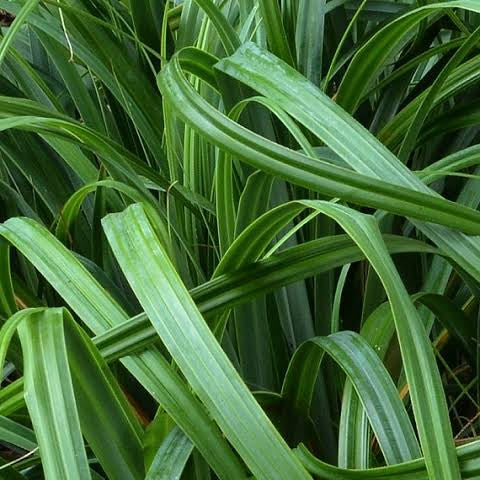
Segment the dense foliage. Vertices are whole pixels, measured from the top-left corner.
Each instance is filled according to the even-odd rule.
[[[480,147],[480,2],[476,0],[435,1],[419,0],[0,0],[0,215],[0,361],[4,370],[0,392],[0,479],[186,479],[445,479],[480,478],[480,441],[474,441],[480,424],[480,212]]]

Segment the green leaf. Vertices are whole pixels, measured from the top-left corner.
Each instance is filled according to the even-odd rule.
[[[303,444],[296,449],[296,453],[304,465],[311,473],[327,480],[389,480],[393,478],[401,480],[427,480],[431,479],[426,469],[425,462],[423,458],[412,461],[390,466],[373,468],[366,470],[361,470],[345,469],[330,465],[314,457]],[[462,478],[474,478],[478,475],[478,471],[480,464],[478,453],[480,450],[480,442],[476,441],[456,448],[459,463],[462,474]]]
[[[0,440],[19,447],[28,451],[34,450],[37,446],[36,438],[34,433],[31,429],[8,418],[0,415]]]
[[[295,31],[297,52],[297,62],[300,72],[314,84],[319,85],[322,75],[322,61],[324,45],[324,29],[326,9],[326,0],[300,0],[298,6],[297,22]]]
[[[106,217],[103,222],[106,235],[123,271],[156,330],[185,376],[214,419],[256,477],[261,478],[309,478],[306,473],[293,457],[291,452],[254,399],[208,328],[161,246],[141,206],[134,205],[121,214],[113,214]],[[239,417],[243,419],[242,427],[236,422]],[[144,267],[147,258],[150,266]]]
[[[308,416],[313,395],[313,391],[324,353],[327,352],[344,371],[354,387],[364,407],[373,430],[388,464],[400,463],[420,457],[421,453],[412,425],[392,380],[376,354],[367,342],[359,335],[352,332],[345,331],[333,334],[327,337],[317,337],[306,342],[297,349],[289,365],[282,390],[282,395],[296,414]]]
[[[454,455],[452,435],[443,389],[434,354],[427,333],[417,312],[384,245],[376,220],[353,210],[336,204],[318,201],[299,201],[285,204],[267,213],[250,226],[232,246],[230,251],[238,251],[238,246],[243,244],[244,256],[257,255],[261,252],[262,246],[266,246],[278,230],[305,207],[314,209],[334,219],[346,231],[362,250],[381,280],[390,301],[403,362],[411,393],[413,408],[422,446],[429,472],[448,469],[454,478],[458,469]],[[236,261],[235,256],[231,256],[232,262]],[[423,372],[430,372],[426,376]]]
[[[351,171],[308,157],[276,144],[250,132],[236,123],[231,121],[211,106],[193,90],[184,77],[178,60],[175,56],[158,77],[159,86],[164,96],[172,103],[182,107],[177,112],[185,122],[191,125],[212,142],[226,151],[236,155],[254,167],[287,180],[293,183],[333,197],[337,197],[359,204],[384,209],[390,212],[438,223],[470,233],[480,232],[478,225],[480,214],[430,194],[420,193],[398,185],[398,174],[395,170],[397,180],[390,183],[365,175],[351,175]],[[368,175],[372,175],[377,170],[369,168]],[[358,135],[364,135],[364,130],[359,128]],[[351,144],[351,136],[344,141]],[[254,50],[257,48],[250,45],[246,47]],[[461,212],[465,214],[464,218],[460,218]],[[291,114],[294,109],[287,109]],[[345,124],[340,125],[345,131]]]
[[[394,184],[427,194],[432,199],[443,201],[404,165],[383,145],[361,125],[312,84],[291,68],[267,52],[252,44],[246,44],[233,55],[218,63],[217,67],[278,102],[294,117],[314,133],[337,153],[359,173]],[[417,222],[421,218],[415,217],[413,223],[457,263],[474,277],[480,280],[480,262],[465,259],[480,259],[480,242],[475,237],[469,237],[452,229],[465,231],[457,225],[444,223],[449,229],[431,224],[432,216],[424,222]],[[379,209],[392,211],[385,205]],[[419,204],[417,208],[421,209],[424,205]],[[401,198],[397,194],[397,203]],[[341,192],[337,196],[343,198]]]
[[[22,311],[15,315],[21,316],[23,320],[18,329],[24,354],[25,372],[25,399],[37,439],[46,479],[69,478],[83,480],[91,478],[89,467],[80,428],[80,422],[76,405],[71,375],[68,363],[67,350],[63,325],[63,309],[35,309]]]
[[[6,319],[15,313],[17,309],[12,283],[10,261],[10,248],[9,243],[2,239],[0,242],[0,312]],[[4,363],[0,361],[0,366]]]
[[[3,38],[0,44],[0,65],[2,64],[9,49],[17,33],[23,25],[27,18],[31,12],[38,4],[40,0],[27,0],[17,16],[16,16],[15,20]]]
[[[108,366],[91,340],[74,321],[66,311],[64,317],[64,327],[67,352],[82,432],[109,478],[136,479],[144,479],[143,450],[142,440],[143,432],[136,417]]]
[[[0,227],[0,233],[21,251],[34,265],[65,300],[72,309],[92,331],[98,335],[127,320],[128,316],[108,292],[104,290],[80,262],[51,234],[43,227],[28,219],[17,219],[8,221]],[[194,397],[180,377],[156,348],[152,346],[150,350],[122,360],[124,365],[168,412],[207,459],[214,470],[223,478],[244,478],[244,469],[199,402]],[[12,409],[18,408],[19,384],[15,384],[9,392],[1,414],[5,414]]]
[[[271,50],[274,54],[281,58],[290,65],[294,64],[292,53],[285,30],[280,9],[277,0],[259,0],[259,6],[267,36],[267,40]]]
[[[226,53],[229,54],[233,53],[240,45],[240,41],[235,31],[231,26],[219,8],[212,0],[194,0],[205,12],[216,29]]]
[[[339,88],[336,100],[347,112],[354,112],[359,103],[360,99],[381,67],[399,46],[398,42],[424,19],[436,12],[455,7],[462,8],[476,12],[480,11],[478,3],[474,0],[454,0],[449,2],[440,2],[422,7],[411,11],[389,23],[369,39],[356,54],[351,62]]]
[[[184,468],[193,450],[193,446],[189,440],[178,428],[174,428],[162,444],[155,456],[155,457],[145,479],[146,480],[180,480]]]

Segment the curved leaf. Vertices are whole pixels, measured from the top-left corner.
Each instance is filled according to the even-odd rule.
[[[141,206],[135,205],[120,214],[111,214],[103,220],[106,235],[123,271],[157,331],[183,373],[224,433],[257,478],[310,478],[293,457],[290,450],[254,399],[208,328],[161,246]],[[149,269],[144,269],[145,259],[149,259]],[[237,422],[239,416],[243,421],[242,425]]]

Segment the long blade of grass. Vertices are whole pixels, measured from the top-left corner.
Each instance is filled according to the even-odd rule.
[[[0,44],[0,65],[2,65],[9,48],[14,40],[17,33],[23,25],[25,21],[34,8],[39,4],[39,0],[27,0],[20,11],[16,17],[15,20],[3,38]]]
[[[431,476],[427,472],[424,459],[423,458],[401,464],[362,470],[346,469],[327,464],[313,456],[304,445],[300,445],[295,451],[305,466],[312,474],[317,475],[321,478],[327,480],[390,480],[393,478],[401,480],[430,480]],[[458,459],[461,466],[462,479],[476,478],[479,472],[478,453],[480,446],[478,441],[457,448]]]
[[[163,94],[172,104],[178,107],[176,112],[187,123],[193,126],[213,143],[253,166],[297,184],[333,197],[337,197],[363,205],[367,205],[397,213],[440,223],[474,233],[478,227],[477,222],[459,221],[459,206],[432,195],[427,195],[366,176],[360,175],[352,176],[348,170],[313,159],[269,141],[247,130],[223,115],[210,105],[193,90],[184,77],[178,59],[174,58],[162,72],[158,78],[159,86]],[[479,216],[470,211],[468,216]],[[447,212],[450,208],[452,215],[447,217]],[[426,214],[427,205],[431,205]]]
[[[308,478],[307,474],[293,458],[290,450],[254,399],[208,328],[161,246],[141,206],[134,205],[121,214],[107,216],[102,222],[109,242],[127,278],[157,331],[182,371],[215,420],[257,478]],[[144,269],[144,261],[149,258],[149,269]],[[237,418],[242,418],[242,425],[237,422]]]
[[[82,431],[90,446],[109,478],[136,479],[143,479],[145,475],[143,461],[143,446],[142,441],[143,431],[131,407],[128,403],[115,378],[92,341],[75,322],[69,313],[64,311],[64,329],[67,354]]]
[[[295,71],[275,57],[252,44],[243,46],[235,55],[222,60],[216,67],[230,74],[283,105],[291,115],[307,127],[328,145],[358,172],[428,194],[432,197],[439,197],[396,158],[393,154],[362,126],[318,89]],[[413,220],[414,224],[452,258],[475,278],[480,279],[480,262],[465,259],[480,259],[480,242],[478,238],[465,236],[460,232],[432,225],[428,219],[426,223]],[[296,95],[297,91],[301,91],[301,95]],[[452,224],[451,229],[458,230]],[[324,118],[330,119],[325,123]]]
[[[85,449],[81,433],[80,424],[68,361],[63,324],[63,309],[42,310],[22,310],[18,315],[24,318],[18,329],[23,348],[25,368],[25,398],[37,439],[43,468],[47,479],[69,478],[83,480],[91,478]]]
[[[182,474],[188,459],[193,451],[193,446],[180,429],[174,428],[163,442],[154,459],[144,480],[180,480]]]
[[[51,234],[45,228],[27,219],[12,219],[0,227],[0,233],[21,251],[34,265],[65,300],[76,313],[94,333],[100,334],[112,327],[128,320],[128,316],[108,292],[104,290],[80,262]],[[157,350],[154,349],[123,360],[126,367],[168,412],[188,435],[196,446],[208,460],[214,470],[223,478],[244,478],[244,469],[199,402],[195,399],[179,376]],[[18,405],[18,390],[12,389],[13,396],[6,402],[5,408],[13,408],[8,404]]]
[[[343,78],[336,97],[337,101],[346,111],[351,112],[355,111],[363,94],[371,84],[372,80],[385,62],[398,47],[398,42],[424,19],[436,12],[457,7],[476,12],[480,11],[478,3],[473,0],[456,0],[449,2],[440,2],[418,8],[409,12],[388,24],[369,39],[356,54]]]
[[[303,206],[317,210],[336,220],[359,246],[378,274],[390,300],[401,351],[403,363],[410,387],[413,407],[428,470],[433,475],[448,469],[453,478],[458,477],[458,467],[455,456],[452,435],[444,393],[434,354],[423,324],[404,286],[394,265],[385,248],[375,219],[336,204],[317,201],[305,201],[284,205],[267,213],[251,226],[238,241],[238,245],[247,245],[246,239],[250,239],[250,245],[259,244],[266,245],[279,229],[295,215],[299,213],[299,207]],[[257,254],[261,249],[255,246],[245,252],[246,257],[253,252]],[[232,245],[231,250],[235,251],[237,242]]]
[[[282,390],[282,394],[292,407],[295,412],[301,415],[308,415],[313,395],[313,390],[324,352],[328,353],[344,371],[354,386],[366,412],[373,430],[388,464],[400,463],[420,457],[420,448],[408,415],[401,401],[396,388],[389,374],[372,348],[361,336],[352,332],[344,331],[325,337],[317,337],[306,342],[297,349],[289,365]]]

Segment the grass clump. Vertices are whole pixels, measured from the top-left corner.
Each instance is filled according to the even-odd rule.
[[[431,3],[410,1],[241,0],[149,1],[93,0],[61,1],[1,1],[0,86],[0,359],[4,368],[0,400],[0,477],[16,479],[239,479],[476,478],[480,471],[478,357],[480,249],[478,114],[480,3],[470,0]]]

